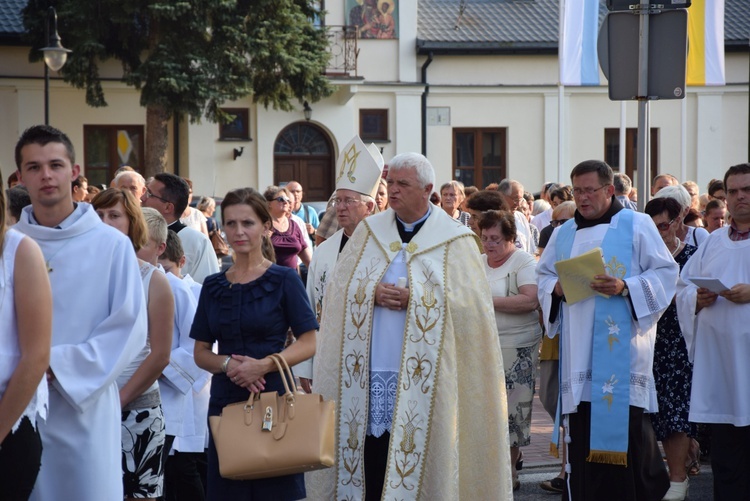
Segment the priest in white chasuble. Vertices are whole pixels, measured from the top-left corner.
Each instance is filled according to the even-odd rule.
[[[28,189],[32,204],[24,209],[16,228],[35,240],[44,254],[52,288],[53,304],[52,346],[48,373],[49,391],[49,410],[46,423],[39,423],[43,448],[41,468],[31,498],[36,501],[71,499],[93,501],[123,499],[121,455],[121,408],[116,379],[142,349],[146,341],[146,307],[138,264],[132,244],[128,237],[115,229],[102,223],[91,205],[72,202],[71,181],[79,175],[80,167],[75,164],[73,147],[67,135],[49,126],[34,126],[24,132],[15,147],[19,177]]]
[[[478,241],[471,231],[428,202],[435,183],[433,167],[424,156],[410,152],[391,159],[387,176],[390,209],[362,220],[340,255],[325,292],[314,378],[314,389],[337,401],[337,458],[322,492],[310,492],[310,499],[512,499],[512,489],[504,373],[490,290],[482,268]]]

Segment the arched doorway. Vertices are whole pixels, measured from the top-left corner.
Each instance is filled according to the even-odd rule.
[[[305,201],[327,201],[334,188],[334,158],[332,145],[329,137],[321,128],[308,122],[297,122],[288,126],[279,133],[274,145],[274,184],[295,180],[301,183],[305,192]]]

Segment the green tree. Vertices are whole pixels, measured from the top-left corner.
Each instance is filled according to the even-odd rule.
[[[30,0],[23,12],[25,26],[31,46],[30,61],[38,61],[42,55],[39,49],[47,44],[44,38],[47,7],[51,5],[58,9],[59,31],[65,46],[73,51],[61,72],[63,80],[86,91],[86,102],[93,107],[107,106],[98,67],[105,61],[114,58],[122,63],[122,81],[140,91],[140,103],[147,109],[145,171],[147,177],[165,169],[167,154],[168,122],[171,117],[187,116],[195,123],[204,117],[213,122],[226,120],[219,107],[226,101],[251,96],[256,103],[287,111],[293,109],[293,102],[306,100],[314,102],[331,94],[332,88],[324,73],[328,59],[326,32],[312,25],[311,19],[317,14],[311,0]]]

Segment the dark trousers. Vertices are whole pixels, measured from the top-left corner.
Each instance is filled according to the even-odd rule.
[[[750,499],[750,426],[738,427],[728,424],[711,424],[711,464],[714,477],[714,497],[715,501]]]
[[[165,474],[165,483],[166,501],[205,501],[206,474],[207,462],[206,453],[188,453],[175,451],[175,453],[167,459]]]
[[[0,445],[0,499],[6,501],[27,500],[30,496],[36,481],[41,464],[42,446],[40,435],[28,418],[23,418],[16,431],[8,435]]]
[[[386,432],[378,438],[367,434],[365,439],[364,456],[365,488],[365,501],[380,501],[382,496],[383,488],[385,480],[390,438],[390,433]]]
[[[571,439],[568,449],[568,456],[571,464],[570,483],[570,493],[566,484],[563,500],[586,501],[660,501],[669,488],[670,484],[668,475],[662,459],[649,417],[643,409],[631,406],[629,417],[629,432],[627,458],[627,466],[596,463],[586,461],[590,448],[591,406],[590,402],[581,402],[576,413],[569,415],[569,424]]]

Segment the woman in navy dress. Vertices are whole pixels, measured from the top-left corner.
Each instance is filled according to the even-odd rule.
[[[273,264],[272,247],[266,241],[265,231],[271,228],[271,218],[264,198],[250,187],[229,192],[221,204],[222,218],[227,239],[235,254],[235,263],[227,271],[208,277],[204,283],[191,333],[195,341],[195,360],[197,365],[213,374],[208,416],[219,415],[225,405],[248,400],[251,391],[284,391],[280,375],[268,355],[282,352],[290,367],[313,356],[315,349],[315,335],[318,325],[301,281],[295,270]],[[306,497],[303,474],[256,480],[237,481],[222,478],[219,473],[217,455],[213,440],[210,435],[208,455],[207,500],[294,500]],[[289,327],[297,338],[296,342],[284,348]],[[218,340],[218,354],[213,353],[212,346]]]

